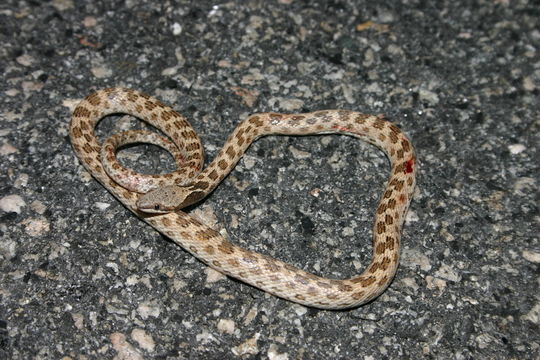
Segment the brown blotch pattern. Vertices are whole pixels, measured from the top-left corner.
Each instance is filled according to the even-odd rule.
[[[219,176],[216,170],[211,171],[208,175],[208,177],[212,180],[216,180]]]
[[[268,261],[263,265],[266,270],[270,272],[277,272],[281,270],[281,267],[278,265],[273,261]]]
[[[386,227],[384,222],[378,222],[377,225],[377,234],[379,235],[383,234],[386,230]]]
[[[243,256],[242,257],[243,260],[248,263],[253,264],[257,264],[259,261],[257,257],[255,256],[250,252],[245,251]]]
[[[409,142],[405,139],[402,139],[401,142],[401,144],[405,152],[409,152],[410,150],[410,146]]]
[[[402,190],[404,185],[404,181],[402,180],[400,180],[395,183],[394,187],[397,191],[401,191]]]
[[[358,124],[363,124],[367,121],[366,120],[370,118],[372,116],[365,114],[357,114],[354,119],[354,122]]]
[[[74,117],[89,117],[91,116],[91,112],[89,110],[82,106],[76,108],[73,114]]]
[[[278,121],[282,119],[284,115],[275,113],[270,113],[269,116],[271,120],[276,120]]]
[[[385,243],[386,248],[390,250],[394,250],[395,240],[391,236],[387,236],[386,239],[386,245]]]
[[[101,100],[98,94],[96,93],[94,93],[86,97],[86,101],[87,101],[92,105],[95,107],[97,107],[101,104]]]
[[[388,257],[384,257],[382,261],[379,263],[379,267],[383,270],[386,270],[391,263],[391,261]]]
[[[226,151],[226,153],[231,160],[236,156],[236,152],[234,150],[232,146],[229,146]]]
[[[204,247],[204,251],[210,255],[213,255],[215,250],[213,246],[212,245],[208,245]]]
[[[353,287],[350,285],[342,283],[341,282],[338,286],[338,289],[341,291],[345,292],[349,292],[353,291]]]
[[[223,253],[229,255],[230,255],[234,254],[235,250],[233,245],[228,241],[227,240],[223,240],[218,246],[218,250]]]
[[[365,287],[372,285],[377,279],[373,276],[370,276],[366,278],[363,278],[359,281],[362,286]]]
[[[385,286],[388,281],[388,276],[384,275],[378,282],[379,287],[380,286]]]
[[[151,112],[152,111],[157,107],[156,103],[148,100],[146,102],[145,100],[144,106],[146,110]]]
[[[204,181],[199,181],[195,183],[191,186],[191,187],[193,191],[198,190],[205,190],[210,187],[210,184],[208,182]]]
[[[298,269],[292,265],[288,264],[285,264],[284,267],[287,270],[294,272],[296,272]]]
[[[388,136],[390,140],[393,144],[396,144],[398,141],[398,136],[393,132],[391,132]]]
[[[227,259],[227,261],[229,264],[231,266],[236,268],[240,267],[240,264],[237,259],[232,258],[228,258],[230,259]]]
[[[319,293],[318,289],[312,286],[309,286],[307,290],[307,294],[311,296],[318,296],[320,292]]]
[[[376,247],[375,249],[375,253],[378,255],[380,255],[384,253],[386,248],[384,243],[379,243]]]
[[[253,116],[247,121],[253,125],[257,127],[261,126],[263,125],[263,121],[257,116]]]
[[[206,242],[212,239],[220,236],[220,235],[217,231],[210,229],[206,229],[204,230],[203,230],[196,232],[195,236],[199,239]]]
[[[218,165],[221,170],[225,170],[228,166],[227,162],[223,161],[225,160],[220,160],[218,163]]]
[[[384,127],[386,123],[383,119],[378,118],[374,120],[372,126],[377,129],[380,130],[382,130]]]

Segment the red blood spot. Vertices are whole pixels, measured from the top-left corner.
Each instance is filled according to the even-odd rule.
[[[413,157],[406,162],[405,171],[405,173],[412,173],[413,171],[415,161]]]
[[[337,130],[340,131],[350,132],[350,130],[345,127],[344,127],[337,125],[333,125],[332,128]]]

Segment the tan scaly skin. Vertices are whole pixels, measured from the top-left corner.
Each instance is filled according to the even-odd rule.
[[[97,91],[84,99],[74,111],[70,129],[70,135],[73,147],[83,166],[121,202],[143,220],[213,268],[277,296],[312,307],[328,309],[340,309],[358,306],[375,298],[386,289],[394,276],[399,262],[401,228],[413,194],[417,164],[412,145],[400,129],[380,116],[373,116],[345,110],[326,110],[303,114],[287,114],[265,113],[252,115],[238,125],[214,161],[202,173],[203,151],[198,137],[185,118],[154,98],[130,89],[112,88]],[[252,142],[259,137],[272,134],[291,135],[326,134],[331,133],[350,135],[371,143],[382,149],[390,159],[391,173],[375,215],[373,234],[373,256],[370,264],[363,273],[350,279],[336,280],[316,276],[276,259],[235,246],[218,233],[178,209],[197,202],[213,190],[234,167]],[[112,113],[127,113],[141,118],[164,132],[179,147],[175,156],[182,160],[182,166],[173,174],[151,175],[141,180],[131,181],[131,172],[118,164],[114,155],[115,147],[125,139],[114,141],[103,151],[94,133],[94,128],[101,118]],[[138,182],[145,182],[144,191],[155,189],[145,195],[138,192]],[[131,190],[119,184],[114,178],[120,178]],[[148,141],[164,146],[155,138]]]

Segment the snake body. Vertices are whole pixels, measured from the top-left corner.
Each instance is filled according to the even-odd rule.
[[[326,110],[302,114],[263,113],[252,115],[238,125],[217,156],[203,172],[203,148],[197,135],[185,118],[155,98],[130,89],[112,88],[97,91],[83,99],[74,111],[70,127],[70,137],[74,150],[83,166],[124,205],[143,220],[212,268],[282,298],[312,307],[327,309],[342,309],[358,306],[375,298],[386,289],[394,276],[399,262],[401,229],[415,187],[416,159],[411,143],[398,127],[380,117],[346,110]],[[197,202],[213,190],[234,167],[252,142],[261,136],[272,134],[293,135],[324,134],[330,133],[350,135],[371,143],[382,149],[390,160],[392,171],[376,212],[373,233],[373,254],[371,262],[363,273],[350,279],[338,280],[320,277],[273,258],[234,245],[217,232],[179,210],[155,214],[149,213],[162,205],[158,196],[175,191],[175,209]],[[125,177],[129,184],[132,173],[118,164],[114,156],[115,148],[127,140],[121,138],[110,142],[103,148],[93,131],[96,125],[105,115],[125,113],[138,117],[159,129],[175,143],[178,149],[173,155],[180,166],[174,174],[152,175],[145,179],[146,184],[142,191],[126,184],[120,185],[115,179]],[[154,188],[156,195],[138,193]],[[152,141],[159,144],[160,140]]]

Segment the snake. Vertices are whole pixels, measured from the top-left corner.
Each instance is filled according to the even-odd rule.
[[[83,167],[131,212],[213,269],[281,298],[310,307],[322,309],[345,309],[357,307],[373,300],[385,291],[394,277],[399,263],[401,234],[406,214],[413,196],[417,170],[417,159],[411,142],[400,128],[380,115],[370,115],[348,110],[321,110],[308,113],[284,114],[271,112],[254,114],[246,117],[233,131],[213,161],[203,171],[204,151],[198,135],[185,117],[153,97],[132,89],[115,87],[95,91],[80,101],[73,111],[69,131],[72,147]],[[333,279],[319,276],[272,257],[237,246],[218,232],[180,209],[195,204],[213,191],[235,166],[255,140],[265,135],[311,135],[315,134],[338,134],[351,136],[372,144],[381,149],[388,157],[391,168],[389,177],[375,212],[372,241],[373,253],[369,265],[360,274],[348,279]],[[135,172],[120,165],[115,156],[118,146],[132,142],[148,141],[170,151],[178,167],[172,173],[137,176]],[[114,135],[101,144],[95,133],[95,127],[102,118],[113,114],[128,114],[143,120],[163,133],[167,138],[149,135],[146,130]]]

